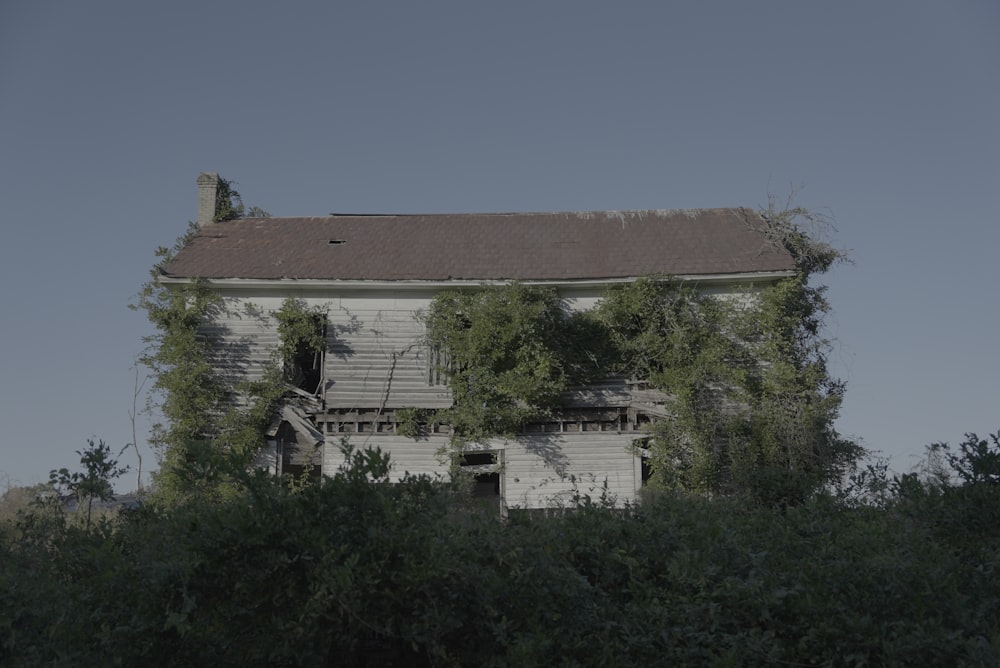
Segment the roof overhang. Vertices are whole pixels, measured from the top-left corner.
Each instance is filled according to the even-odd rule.
[[[207,285],[221,289],[266,291],[395,290],[433,290],[471,288],[511,283],[515,280],[491,280],[459,279],[440,281],[412,280],[398,280],[394,281],[335,279],[294,279],[290,278],[270,279],[209,278],[199,279]],[[781,270],[775,271],[738,273],[677,275],[668,277],[672,282],[718,286],[770,283],[795,275],[795,271]],[[641,277],[618,277],[614,278],[563,279],[557,280],[523,280],[515,281],[525,285],[551,286],[557,288],[577,288],[600,287],[631,283]],[[196,279],[182,277],[160,276],[157,281],[165,285],[182,285]]]

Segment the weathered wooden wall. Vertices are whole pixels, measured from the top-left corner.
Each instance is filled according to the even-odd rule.
[[[341,295],[329,302],[329,331],[330,351],[326,360],[326,404],[334,408],[375,408],[388,409],[407,406],[441,408],[450,406],[452,401],[449,389],[438,381],[432,352],[424,342],[425,327],[419,318],[420,312],[429,307],[433,294],[401,294],[386,292],[373,297],[370,293]]]
[[[322,453],[322,473],[332,475],[343,462],[339,441],[346,437],[354,447],[376,446],[390,454],[394,481],[406,474],[448,475],[449,434],[438,432],[417,440],[394,433],[393,410],[402,407],[443,408],[452,405],[450,391],[434,373],[435,361],[424,341],[425,329],[419,314],[430,306],[435,290],[386,290],[308,290],[295,295],[311,307],[320,307],[328,313],[328,352],[325,359],[322,410],[313,417],[326,438]],[[635,500],[642,481],[639,460],[630,447],[637,435],[635,412],[662,409],[662,396],[615,381],[571,393],[569,411],[599,410],[618,411],[618,424],[614,415],[594,417],[593,412],[560,425],[543,425],[514,441],[493,440],[479,446],[497,453],[503,500],[508,507],[539,508],[568,505],[577,493],[597,498],[604,493],[619,504]],[[216,363],[232,380],[258,379],[279,344],[274,314],[284,299],[247,290],[230,290],[216,320],[204,330],[215,341]],[[563,291],[566,307],[576,310],[594,307],[603,291],[598,286]],[[717,289],[714,293],[734,298]]]
[[[596,500],[604,494],[618,505],[635,501],[642,482],[638,458],[629,448],[637,433],[596,432],[525,435],[515,440],[494,439],[473,449],[498,453],[496,470],[501,474],[501,494],[507,507],[529,508],[568,507],[576,494],[587,495]],[[390,455],[392,480],[398,481],[406,474],[447,477],[449,468],[447,435],[434,435],[418,440],[392,434],[351,434],[349,441],[354,448],[377,447]],[[324,452],[323,473],[332,476],[343,462],[338,439],[329,439]]]

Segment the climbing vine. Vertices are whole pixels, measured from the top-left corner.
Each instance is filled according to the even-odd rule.
[[[248,217],[249,218],[265,218],[270,217],[270,213],[257,206],[246,207],[243,202],[240,193],[236,190],[233,182],[220,177],[217,186],[215,204],[215,214],[212,222],[220,222]]]
[[[155,333],[143,338],[145,348],[138,360],[150,369],[153,380],[147,409],[162,414],[164,422],[153,425],[150,441],[159,454],[160,470],[154,477],[162,499],[195,492],[217,495],[225,491],[227,474],[251,461],[264,443],[264,431],[283,395],[285,388],[281,373],[274,364],[264,369],[260,378],[252,381],[234,381],[224,376],[218,365],[219,351],[204,326],[223,312],[225,305],[220,295],[203,281],[193,280],[184,284],[167,286],[159,281],[163,268],[198,232],[198,226],[193,222],[172,247],[159,247],[155,253],[158,260],[150,271],[151,279],[144,284],[130,308],[145,311]],[[245,209],[239,195],[228,180],[220,179],[216,204],[216,222],[243,216]]]
[[[283,301],[281,308],[274,313],[278,329],[280,344],[277,353],[285,382],[315,392],[321,376],[322,355],[327,351],[326,329],[327,311],[320,306],[310,307],[301,299],[288,298]]]
[[[753,357],[734,332],[735,306],[719,299],[699,295],[694,289],[663,278],[647,277],[609,290],[592,315],[603,327],[615,353],[607,362],[607,371],[646,381],[670,396],[671,419],[654,422],[648,427],[652,438],[645,445],[657,481],[665,487],[702,491],[715,489],[721,484],[716,445],[737,427],[732,410],[739,401],[738,393],[752,381]]]
[[[454,404],[445,410],[403,409],[397,413],[400,434],[419,437],[427,424],[448,423],[455,444],[516,435],[530,422],[551,417],[568,389],[610,374],[622,374],[665,392],[671,417],[654,419],[640,445],[654,472],[653,483],[667,488],[712,495],[740,495],[770,503],[798,502],[823,483],[834,480],[863,453],[859,446],[839,436],[833,427],[845,386],[830,376],[827,366],[829,343],[823,336],[823,319],[829,308],[824,289],[810,280],[847,257],[808,228],[823,219],[804,209],[780,205],[772,198],[760,216],[748,216],[747,223],[795,259],[795,274],[732,299],[710,297],[669,277],[648,277],[610,288],[593,311],[570,314],[554,289],[515,283],[469,291],[446,291],[436,296],[424,317],[429,344],[441,352]],[[153,438],[164,447],[164,472],[198,470],[204,479],[211,478],[213,452],[251,457],[264,441],[262,435],[292,385],[314,393],[322,380],[322,355],[327,349],[325,310],[288,298],[274,314],[281,342],[272,363],[258,381],[234,383],[219,375],[215,349],[202,327],[225,307],[217,293],[197,281],[169,289],[155,281],[161,266],[193,235],[194,227],[171,249],[158,249],[161,260],[137,301],[157,329],[142,360],[152,369],[168,427],[157,426]],[[243,204],[230,182],[220,180],[217,221],[244,215]]]
[[[446,291],[437,295],[425,317],[429,343],[447,352],[449,381],[454,399],[453,407],[436,413],[432,420],[450,424],[457,440],[478,440],[496,436],[510,436],[519,432],[525,423],[543,417],[559,406],[559,396],[577,379],[582,377],[585,364],[573,336],[576,320],[568,315],[554,289],[513,283],[505,286],[472,292]]]
[[[218,316],[223,306],[221,297],[202,282],[192,282],[158,292],[156,299],[146,297],[143,303],[158,332],[149,338],[147,351],[141,360],[153,370],[154,386],[166,424],[155,424],[152,438],[160,453],[161,468],[157,476],[158,487],[168,497],[192,493],[223,494],[230,481],[229,474],[246,468],[265,443],[264,433],[283,403],[296,400],[288,391],[300,374],[301,360],[326,349],[326,340],[321,336],[326,312],[308,307],[298,300],[288,299],[273,315],[278,322],[279,344],[273,358],[256,379],[231,381],[219,370],[219,347],[206,332],[205,325]]]
[[[668,277],[648,277],[609,289],[593,311],[568,315],[554,289],[514,283],[470,292],[445,291],[434,299],[426,319],[429,342],[446,353],[454,406],[429,416],[414,413],[412,417],[451,424],[457,443],[516,434],[525,424],[557,411],[564,391],[601,375],[619,374],[648,383],[668,395],[671,418],[653,420],[641,445],[654,472],[653,483],[666,488],[711,495],[735,495],[766,503],[798,502],[824,483],[835,480],[864,453],[858,445],[840,436],[833,427],[845,386],[829,374],[826,358],[830,345],[823,335],[823,317],[829,309],[823,286],[812,286],[809,278],[846,259],[845,254],[807,232],[804,224],[818,219],[802,208],[778,209],[773,200],[754,225],[763,220],[765,238],[789,252],[797,265],[794,275],[729,298],[712,297]],[[412,433],[414,425],[404,421],[402,433]]]

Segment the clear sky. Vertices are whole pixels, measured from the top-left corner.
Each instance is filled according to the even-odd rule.
[[[802,184],[797,203],[834,214],[840,243],[856,261],[829,275],[834,372],[849,383],[839,429],[887,455],[898,472],[910,470],[927,443],[1000,430],[1000,374],[997,254],[1000,250],[1000,4],[994,0],[609,2],[571,1],[282,2],[4,0],[0,7],[0,399],[0,484],[44,481],[50,469],[79,463],[74,452],[95,436],[119,449],[131,440],[132,363],[150,326],[126,306],[147,277],[157,245],[170,245],[196,216],[196,176],[214,170],[235,181],[246,202],[280,215],[634,209],[764,205],[769,189],[781,195]]]

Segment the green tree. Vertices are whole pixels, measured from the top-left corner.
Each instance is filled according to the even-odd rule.
[[[45,483],[40,483],[29,486],[16,485],[7,483],[0,497],[0,523],[12,523],[20,513],[28,511],[39,498],[53,493],[51,486]]]
[[[76,451],[84,468],[83,472],[71,472],[66,468],[50,471],[50,484],[62,494],[72,495],[76,499],[78,512],[81,508],[86,507],[86,526],[90,528],[93,504],[95,500],[105,501],[114,500],[114,492],[113,481],[128,472],[129,466],[119,466],[118,460],[112,456],[111,448],[101,440],[96,443],[90,438],[86,449]],[[125,447],[117,454],[120,456]]]

